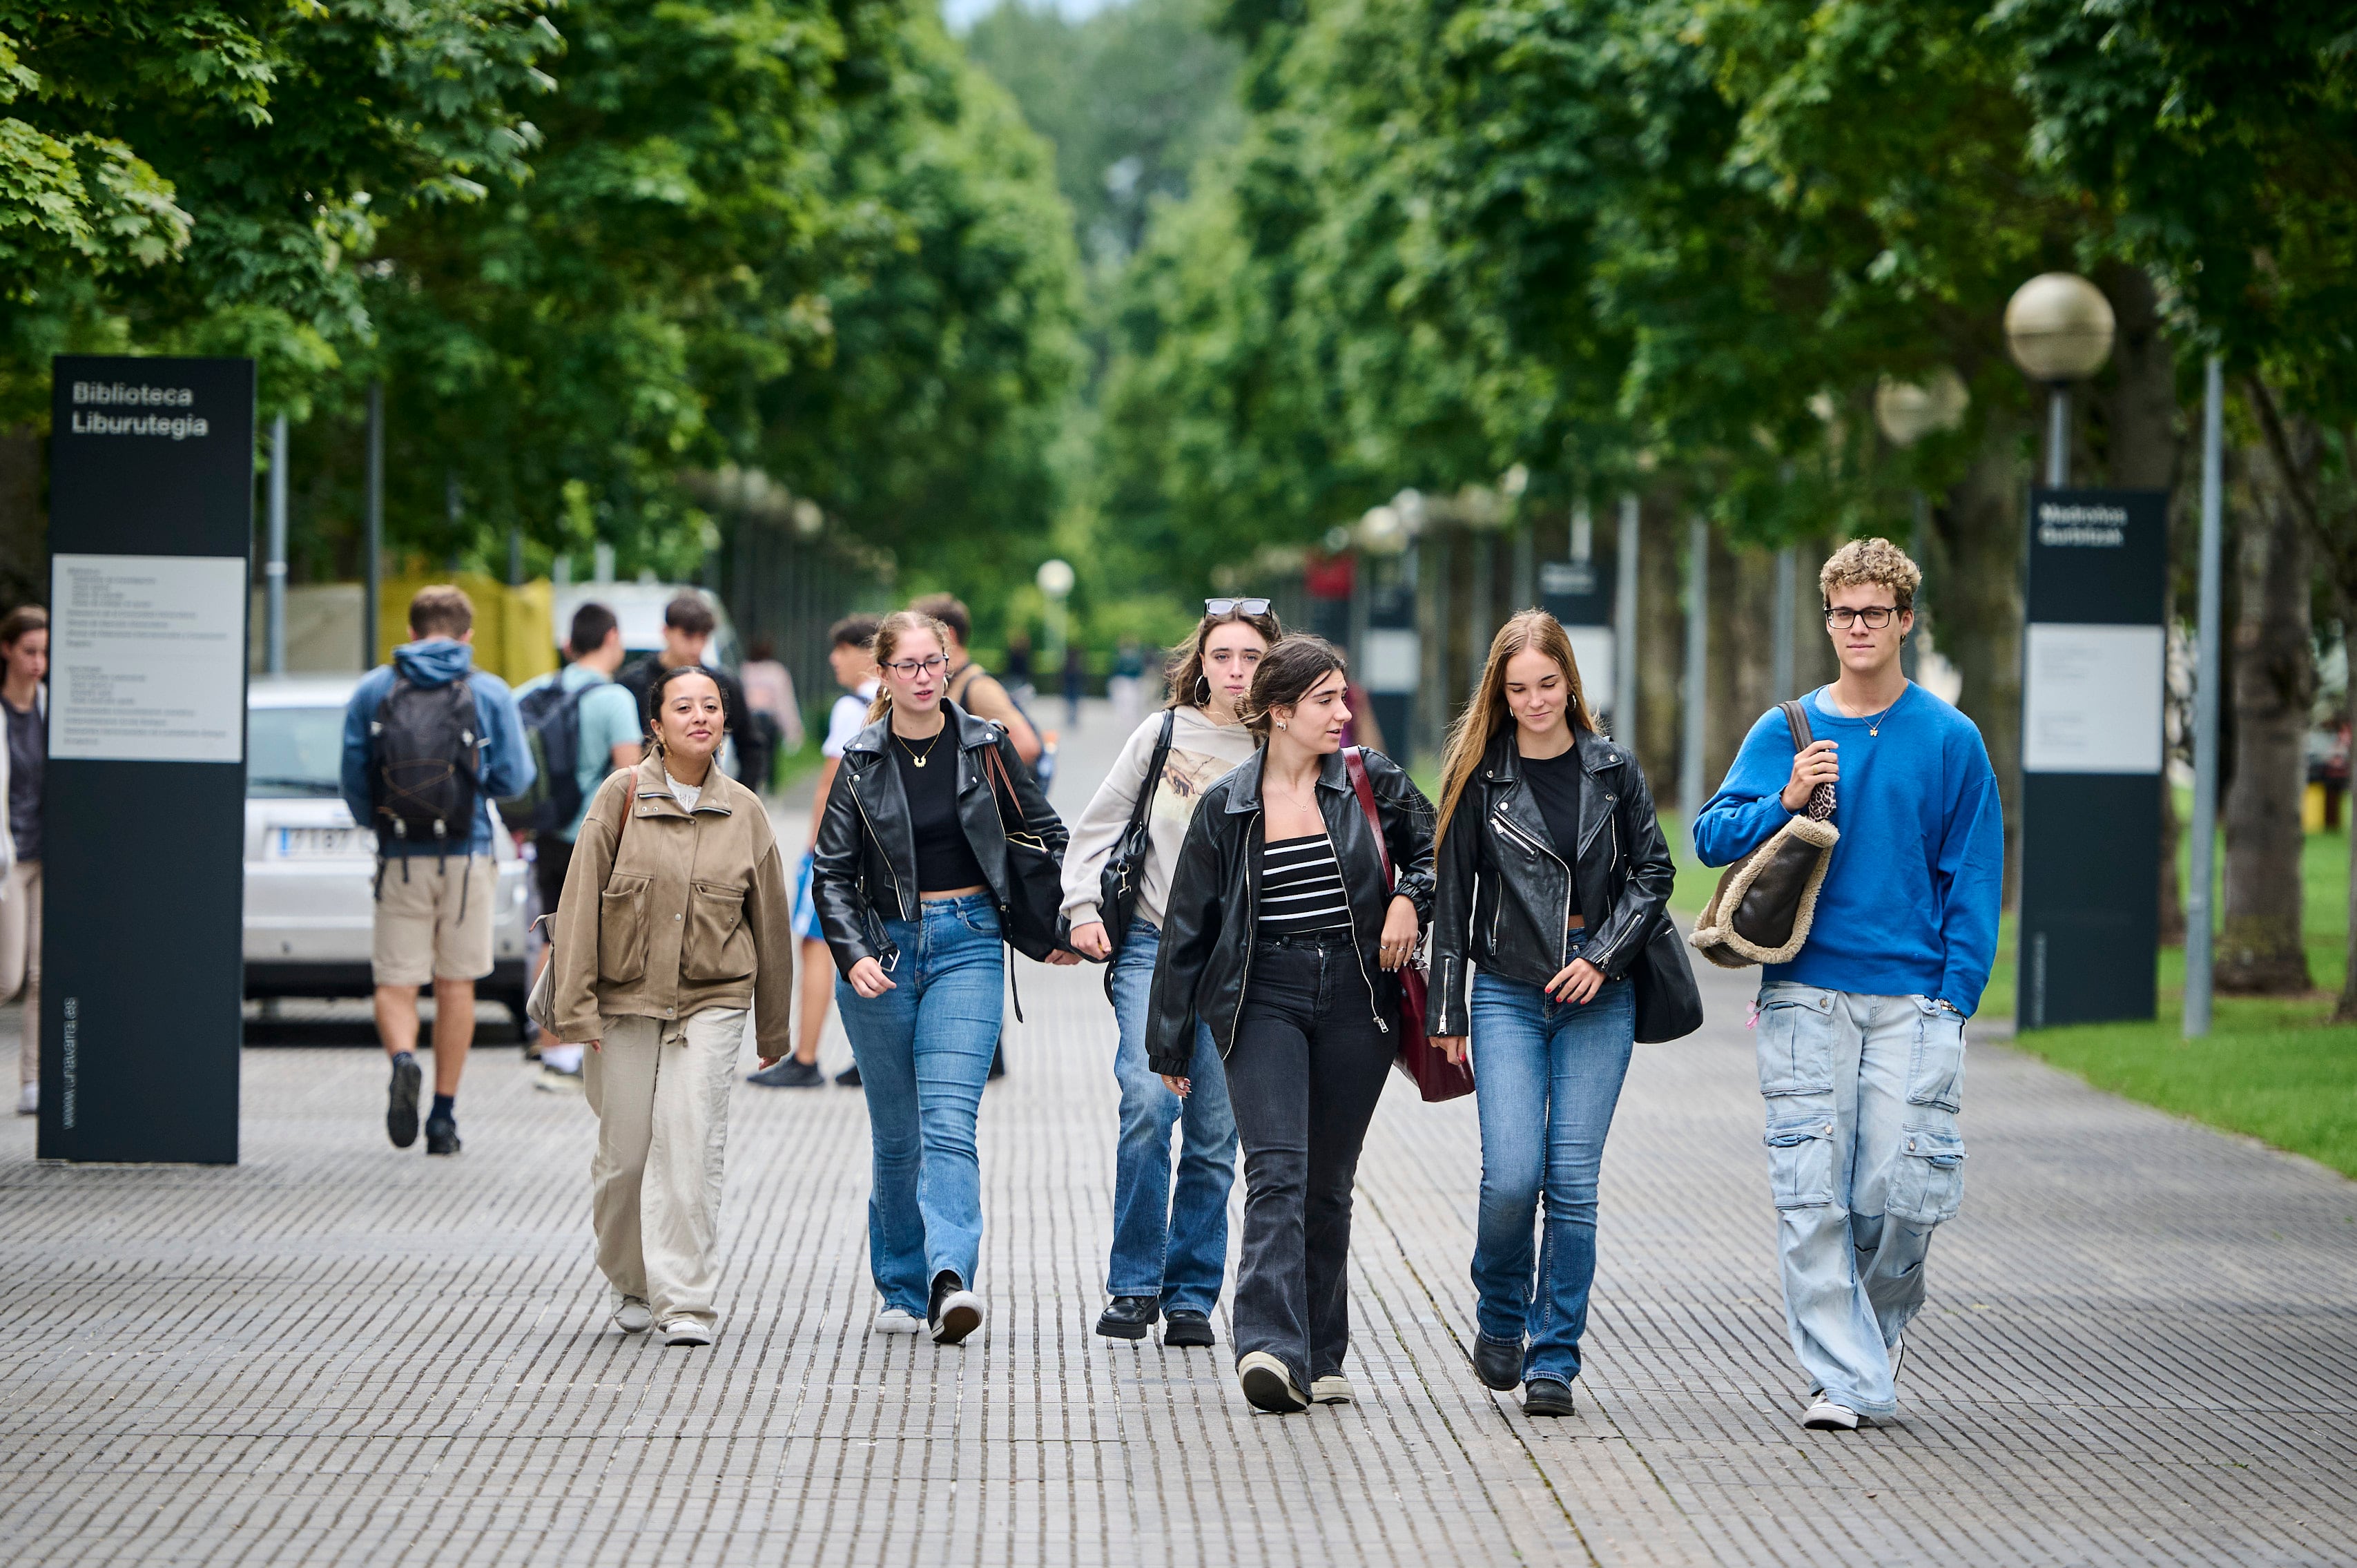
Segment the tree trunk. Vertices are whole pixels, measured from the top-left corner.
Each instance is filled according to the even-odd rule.
[[[2357,788],[2349,796],[2350,817],[2344,819],[2350,847],[2351,879],[2348,891],[2344,983],[2330,1019],[2335,1024],[2357,1023]],[[2343,579],[2338,584],[2337,603],[2345,642],[2357,628],[2357,583]],[[2357,678],[2348,680],[2344,693],[2345,714],[2352,726],[2357,726]],[[2344,527],[2357,525],[2357,515],[2344,521]],[[2352,734],[2357,736],[2357,727],[2352,727]]]
[[[2164,333],[2158,294],[2148,274],[2142,269],[2113,262],[2100,270],[2095,278],[2114,306],[2116,322],[2113,382],[2102,403],[2110,481],[2115,488],[2169,490],[2176,485],[2181,451],[2174,347]],[[2182,944],[2186,925],[2176,856],[2180,834],[2172,786],[2165,766],[2160,779],[2160,841],[2158,845],[2159,933],[2163,944]],[[2174,625],[2174,573],[2164,604],[2164,626]],[[2172,505],[2164,512],[2173,529],[2179,510]]]
[[[1979,728],[1998,782],[2007,841],[2005,903],[2011,908],[2018,887],[2018,849],[2020,810],[2019,735],[2021,701],[2022,555],[2021,450],[2028,425],[2016,415],[1993,414],[1977,455],[1964,478],[1948,491],[1933,516],[1946,568],[1938,583],[1939,649],[1956,667],[1963,682],[1958,706]]]
[[[46,602],[48,592],[47,529],[42,499],[42,441],[34,427],[0,428],[0,607],[11,607],[27,602]]]
[[[2241,602],[2233,639],[2237,768],[2224,804],[2225,855],[2223,920],[2218,942],[2214,983],[2220,992],[2276,994],[2303,993],[2311,985],[2301,933],[2301,799],[2315,676],[2311,643],[2309,552],[2306,532],[2263,456],[2254,453],[2248,489],[2254,503],[2240,549]]]

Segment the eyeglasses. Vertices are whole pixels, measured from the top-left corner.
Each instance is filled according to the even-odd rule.
[[[1264,597],[1235,598],[1232,597],[1213,597],[1204,601],[1206,614],[1213,617],[1238,614],[1249,617],[1265,616],[1270,612],[1271,601]]]
[[[1869,629],[1879,629],[1889,625],[1895,615],[1900,613],[1896,606],[1854,608],[1845,607],[1827,609],[1824,616],[1825,624],[1832,629],[1847,630],[1861,619]]]
[[[887,662],[883,668],[904,680],[914,678],[920,673],[933,674],[945,670],[947,660],[939,654],[920,660],[904,660]]]

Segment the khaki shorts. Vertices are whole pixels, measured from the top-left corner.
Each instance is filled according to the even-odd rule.
[[[414,986],[438,979],[478,980],[490,974],[494,967],[494,916],[498,889],[497,864],[490,855],[439,857],[428,854],[389,857],[382,865],[373,921],[372,973],[376,985]]]

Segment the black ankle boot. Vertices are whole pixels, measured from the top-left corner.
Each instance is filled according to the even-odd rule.
[[[1511,1391],[1521,1382],[1523,1348],[1519,1341],[1501,1341],[1478,1332],[1471,1359],[1477,1375],[1486,1387],[1501,1391]]]
[[[1146,1337],[1150,1327],[1160,1316],[1159,1298],[1153,1296],[1121,1296],[1113,1299],[1096,1322],[1095,1331],[1099,1336],[1127,1340],[1139,1340]]]

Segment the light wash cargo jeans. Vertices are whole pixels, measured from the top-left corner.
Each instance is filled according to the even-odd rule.
[[[1790,983],[1764,984],[1758,998],[1757,1048],[1789,1331],[1795,1353],[1810,1379],[1833,1400],[1867,1416],[1888,1416],[1897,1409],[1889,1349],[1924,1302],[1924,1262],[1933,1229],[1959,1210],[1965,1151],[1957,1124],[1964,1069],[1963,1019],[1922,996],[1861,994]]]

